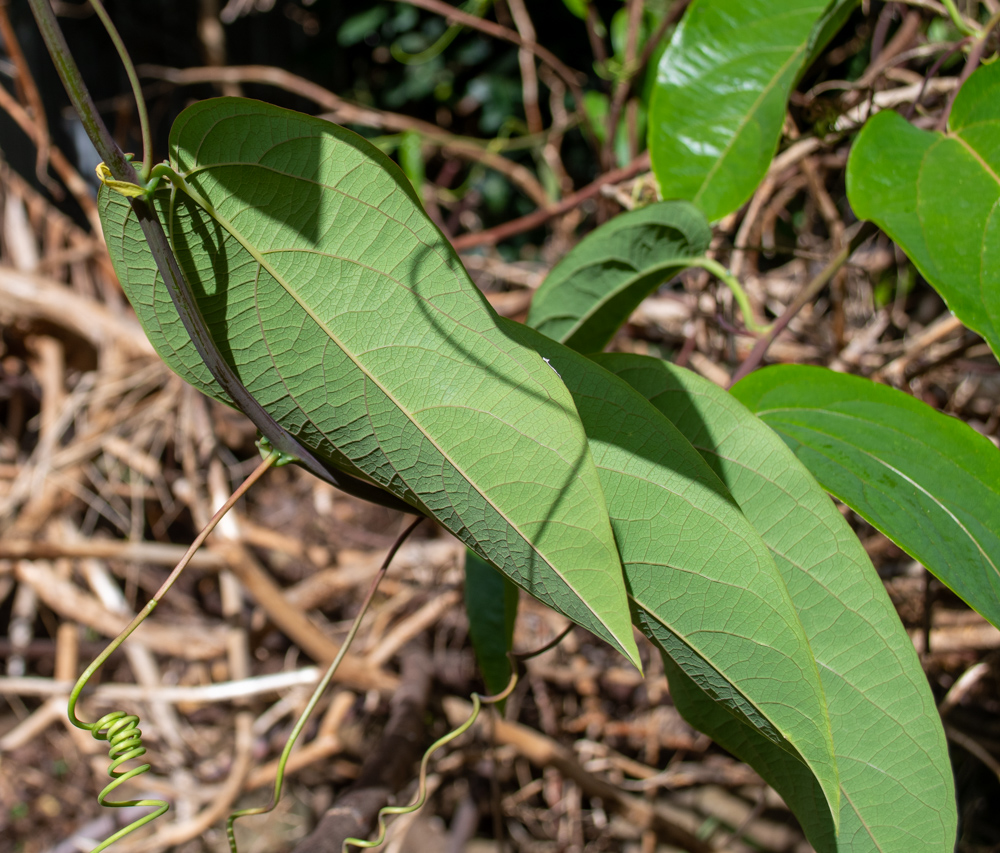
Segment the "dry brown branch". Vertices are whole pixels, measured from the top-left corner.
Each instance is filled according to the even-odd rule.
[[[68,580],[59,577],[52,569],[41,562],[18,561],[13,574],[19,582],[30,586],[48,607],[65,619],[76,621],[109,638],[117,635],[126,625],[131,617],[110,611],[95,598]],[[165,624],[154,617],[146,620],[133,636],[159,652],[188,660],[205,660],[220,656],[225,651],[225,629],[199,625]]]
[[[101,226],[96,204],[90,193],[90,189],[79,173],[57,146],[48,146],[48,159],[58,175],[71,192],[90,222],[94,234],[103,239]],[[34,144],[40,148],[47,143],[47,137],[43,138],[37,126],[27,112],[7,91],[4,87],[0,85],[0,108],[7,112]]]
[[[301,669],[268,675],[254,676],[237,681],[227,681],[201,685],[162,685],[152,688],[134,684],[107,683],[96,686],[86,694],[90,700],[105,705],[129,702],[161,701],[177,704],[199,705],[235,701],[270,694],[297,687],[312,687],[318,682],[322,673],[317,667],[306,667]],[[39,697],[68,696],[74,681],[32,677],[0,677],[0,689],[5,695]]]
[[[487,148],[484,143],[451,134],[434,124],[400,114],[355,104],[306,79],[281,69],[268,66],[238,66],[177,69],[151,65],[140,65],[137,70],[143,77],[166,80],[181,86],[209,82],[232,83],[254,83],[272,85],[311,100],[330,114],[328,118],[339,123],[356,124],[392,132],[415,131],[429,142],[441,147],[444,154],[479,163],[504,175],[537,205],[547,207],[551,201],[540,183],[528,169]]]
[[[459,236],[452,241],[455,250],[462,251],[481,245],[494,245],[513,236],[543,225],[548,221],[577,207],[581,202],[599,195],[603,186],[626,180],[649,168],[649,152],[645,152],[627,166],[604,174],[587,186],[545,209],[540,210],[482,232],[472,233]]]
[[[804,306],[812,301],[832,279],[859,245],[875,233],[877,229],[870,223],[864,222],[855,229],[848,242],[830,261],[799,293],[781,316],[774,323],[771,330],[760,338],[751,352],[732,376],[730,385],[747,375],[760,364],[772,343]]]
[[[539,95],[538,78],[531,50],[519,46],[518,58],[522,79],[522,99],[529,133],[541,133],[543,129],[542,116],[539,107]],[[524,0],[507,0],[507,4],[519,35],[528,43],[536,43],[536,35],[532,21]]]
[[[0,0],[0,35],[6,52],[13,62],[17,70],[17,76],[15,81],[30,112],[30,118],[34,128],[34,133],[29,135],[34,139],[37,148],[36,161],[36,176],[41,184],[58,200],[62,198],[62,188],[48,176],[47,171],[51,148],[51,141],[44,106],[35,81],[8,14],[9,0]]]
[[[230,568],[243,585],[250,596],[262,609],[276,626],[291,639],[307,654],[319,663],[329,664],[339,652],[339,646],[325,635],[302,611],[288,603],[283,592],[252,554],[239,542],[230,542],[218,548],[225,557]],[[342,662],[337,672],[337,680],[361,689],[392,690],[395,681],[381,670],[349,654]]]
[[[95,300],[79,295],[64,285],[44,276],[17,271],[0,264],[0,314],[27,319],[43,319],[69,330],[100,349],[122,348],[130,355],[153,355],[154,351],[138,322],[132,317],[114,313]]]
[[[533,41],[529,41],[516,32],[491,21],[480,18],[463,11],[440,0],[404,0],[409,4],[440,15],[449,23],[457,23],[511,43],[532,53],[560,76],[574,94],[578,108],[582,107],[583,99],[580,73],[572,70],[547,49]]]
[[[442,614],[458,605],[461,600],[461,593],[451,590],[443,594],[435,595],[419,609],[401,622],[390,631],[384,634],[377,647],[365,657],[365,661],[373,668],[378,669],[385,665],[402,647],[438,621]]]

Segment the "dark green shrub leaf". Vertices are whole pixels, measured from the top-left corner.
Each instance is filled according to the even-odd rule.
[[[968,79],[954,102],[945,134],[916,129],[895,112],[883,111],[867,122],[852,149],[847,170],[848,198],[857,216],[876,222],[908,255],[922,275],[939,292],[957,318],[984,337],[1000,359],[1000,62],[978,68]]]
[[[375,483],[432,516],[529,592],[638,660],[619,561],[596,470],[571,396],[547,364],[500,329],[495,313],[469,279],[449,243],[426,217],[413,190],[393,162],[359,136],[326,122],[254,101],[225,98],[197,103],[178,116],[170,135],[170,164],[186,181],[185,191],[159,192],[156,201],[178,260],[224,356],[259,403],[310,450],[345,471]],[[105,189],[100,200],[107,241],[119,275],[155,347],[173,368],[202,387],[211,386],[173,310],[161,308],[154,263],[124,200]]]
[[[672,698],[688,720],[756,768],[790,805],[819,853],[935,853],[953,848],[956,830],[955,797],[945,739],[935,705],[917,656],[860,542],[822,489],[778,436],[729,394],[703,378],[671,364],[641,356],[614,354],[597,356],[597,361],[630,383],[675,423],[729,488],[747,518],[767,543],[790,593],[816,658],[829,709],[840,780],[840,834],[837,838],[824,800],[809,770],[741,722],[719,709],[675,663],[667,662]]]
[[[622,214],[589,234],[554,267],[534,296],[527,321],[530,326],[578,351],[593,352],[602,349],[639,303],[661,284],[687,267],[690,259],[704,254],[711,238],[711,230],[701,213],[688,202],[670,200]]]
[[[776,366],[757,371],[735,385],[731,392],[778,433],[825,489],[851,507],[921,563],[996,626],[1000,623],[1000,450],[961,421],[942,414],[898,390],[858,377],[807,366]]]

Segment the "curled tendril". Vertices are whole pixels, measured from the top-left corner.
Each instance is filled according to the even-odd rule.
[[[155,809],[151,812],[142,816],[127,826],[120,829],[93,849],[90,853],[99,853],[115,842],[166,813],[170,807],[166,801],[150,799],[130,800],[113,800],[107,799],[119,786],[149,770],[148,763],[125,770],[120,769],[121,765],[143,756],[147,752],[142,743],[142,733],[138,726],[139,717],[121,710],[108,713],[92,724],[82,726],[96,739],[108,742],[110,765],[108,773],[112,780],[98,795],[98,801],[102,807],[123,808],[134,806],[147,806]]]
[[[437,750],[459,737],[471,728],[479,716],[483,704],[497,704],[508,698],[517,685],[519,677],[517,669],[519,663],[542,654],[559,644],[573,628],[572,622],[567,628],[542,647],[530,652],[520,654],[507,652],[512,664],[512,675],[504,690],[494,696],[483,696],[477,693],[472,694],[472,710],[467,719],[456,728],[433,743],[423,755],[420,766],[418,780],[418,790],[415,798],[410,804],[403,806],[388,806],[381,808],[377,816],[378,824],[378,833],[375,839],[367,840],[348,838],[344,840],[341,853],[348,853],[348,846],[369,849],[375,848],[384,843],[387,831],[386,817],[410,814],[418,810],[424,805],[427,795],[427,770],[430,758]]]
[[[352,838],[345,839],[342,846],[342,853],[348,853],[348,847],[352,846],[364,849],[379,847],[385,840],[387,830],[386,817],[409,814],[417,811],[424,805],[427,795],[427,770],[430,758],[439,749],[468,731],[478,718],[483,704],[493,704],[503,701],[512,693],[518,681],[518,675],[515,670],[507,686],[501,693],[492,696],[484,697],[477,693],[472,694],[472,710],[468,718],[456,728],[435,741],[424,753],[421,761],[418,778],[418,790],[413,802],[403,806],[386,806],[378,811],[378,833],[375,839],[367,840]]]
[[[278,459],[278,453],[270,453],[236,490],[206,525],[153,597],[122,631],[86,669],[77,681],[70,694],[67,710],[68,720],[76,727],[89,732],[96,740],[108,741],[110,765],[108,773],[112,780],[98,795],[98,801],[103,807],[122,808],[133,806],[147,806],[155,809],[116,832],[93,849],[90,853],[99,853],[115,842],[166,813],[170,807],[164,800],[108,800],[109,795],[122,784],[150,770],[149,763],[123,770],[121,766],[139,758],[145,754],[138,716],[120,710],[112,711],[91,724],[77,717],[77,705],[88,680],[153,611],[187,565],[193,555],[227,512],[245,493]]]

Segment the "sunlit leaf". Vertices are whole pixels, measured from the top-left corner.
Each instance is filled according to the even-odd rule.
[[[739,509],[728,490],[686,438],[640,394],[589,359],[512,322],[509,331],[549,360],[570,389],[590,440],[623,564],[636,625],[694,681],[726,718],[740,720],[817,781],[815,791],[833,817],[839,811],[839,785],[830,729],[816,661],[785,584],[764,542]]]
[[[751,194],[766,173],[778,144],[788,97],[818,39],[828,39],[833,34],[825,24],[840,18],[826,15],[827,10],[845,5],[842,0],[830,4],[821,0],[693,0],[660,61],[649,117],[649,144],[653,168],[664,198],[690,199],[714,222],[739,207]]]
[[[946,134],[917,129],[893,111],[882,111],[867,122],[852,149],[847,172],[848,199],[858,217],[875,221],[905,252],[961,321],[984,337],[996,355],[1000,358],[1000,62],[978,68],[966,81],[953,104]]]
[[[732,393],[776,431],[823,486],[902,547],[990,621],[1000,628],[1000,452],[990,441],[959,420],[940,413],[903,392],[862,378],[808,366],[776,366],[757,371],[735,385]]]
[[[394,164],[364,139],[327,122],[253,101],[225,98],[197,103],[178,116],[170,135],[170,164],[185,180],[185,190],[156,194],[175,254],[224,356],[259,403],[306,447],[345,471],[369,479],[435,518],[529,592],[604,638],[637,662],[621,569],[598,478],[571,396],[546,363],[499,328],[496,315],[470,280],[451,247],[425,215],[411,187]],[[197,359],[175,313],[157,309],[159,297],[153,261],[123,199],[105,190],[101,202],[108,243],[118,272],[156,348],[174,369],[205,386],[205,369],[188,369]]]
[[[953,848],[956,829],[955,797],[945,739],[930,690],[914,650],[860,542],[819,485],[774,432],[723,389],[683,368],[643,356],[613,354],[598,356],[597,361],[629,382],[675,423],[726,484],[748,519],[764,538],[787,585],[815,655],[829,709],[841,789],[839,838],[835,835],[825,803],[812,776],[805,767],[730,715],[720,712],[690,678],[668,661],[671,697],[686,718],[757,769],[789,803],[818,853],[935,853]]]

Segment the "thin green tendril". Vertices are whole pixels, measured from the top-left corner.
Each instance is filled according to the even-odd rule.
[[[148,182],[152,159],[152,148],[151,133],[147,110],[137,72],[115,26],[103,6],[100,0],[90,0],[92,6],[112,41],[125,69],[136,101],[143,144],[143,164],[140,176],[143,182]]]
[[[512,675],[507,687],[500,693],[493,696],[485,697],[477,693],[472,694],[472,710],[468,718],[455,729],[438,739],[424,752],[419,769],[417,795],[410,804],[402,806],[386,806],[379,810],[377,817],[378,823],[378,834],[374,840],[365,840],[352,837],[345,839],[342,845],[342,853],[348,853],[348,846],[369,849],[377,847],[384,843],[387,831],[386,817],[409,814],[418,810],[424,805],[427,795],[427,771],[430,758],[439,749],[464,734],[476,721],[480,713],[482,704],[493,704],[503,701],[513,692],[519,679],[516,670]]]
[[[574,627],[571,622],[563,631],[542,647],[530,652],[518,654],[508,651],[507,656],[511,660],[512,670],[511,678],[504,690],[494,696],[483,696],[477,693],[472,694],[472,710],[468,718],[455,729],[434,742],[423,755],[419,771],[417,795],[411,803],[405,806],[386,806],[379,810],[378,817],[378,836],[373,840],[365,840],[354,838],[348,838],[344,840],[341,853],[348,853],[347,849],[349,845],[365,849],[370,849],[380,846],[385,840],[387,829],[385,818],[390,816],[410,814],[420,809],[425,804],[427,793],[427,770],[430,757],[440,748],[464,734],[476,721],[480,713],[482,704],[497,704],[503,702],[515,689],[519,677],[517,668],[519,663],[542,654],[559,644]]]
[[[135,806],[147,806],[155,809],[116,832],[90,852],[99,853],[115,842],[166,813],[169,808],[168,802],[161,800],[108,800],[109,795],[122,784],[146,772],[151,765],[145,764],[125,770],[120,766],[144,755],[146,751],[142,744],[138,716],[119,710],[112,712],[89,724],[77,717],[76,708],[83,690],[91,677],[153,611],[190,561],[190,559],[232,506],[266,470],[278,461],[279,453],[270,453],[235,491],[204,528],[154,596],[123,630],[87,668],[77,681],[70,695],[67,711],[69,721],[76,727],[89,732],[95,739],[109,742],[110,765],[108,773],[112,780],[97,796],[101,806],[116,808]]]
[[[399,536],[389,551],[373,581],[344,641],[337,655],[316,687],[307,704],[296,723],[279,758],[272,799],[268,805],[260,807],[243,809],[229,815],[226,825],[227,839],[232,853],[238,853],[234,824],[237,818],[266,814],[274,809],[281,797],[287,761],[297,740],[353,641],[380,582],[399,548],[408,536],[424,519],[421,517],[412,522]]]
[[[740,309],[747,329],[754,334],[765,334],[771,330],[772,325],[759,323],[754,314],[748,296],[740,283],[730,271],[716,261],[706,257],[688,259],[688,265],[702,268],[715,276],[729,288]]]
[[[465,27],[461,24],[453,24],[432,44],[423,50],[416,53],[410,53],[399,46],[398,42],[393,42],[390,48],[391,55],[398,62],[409,65],[419,65],[430,61],[442,53]],[[483,17],[494,0],[471,0],[459,8],[477,17]]]

